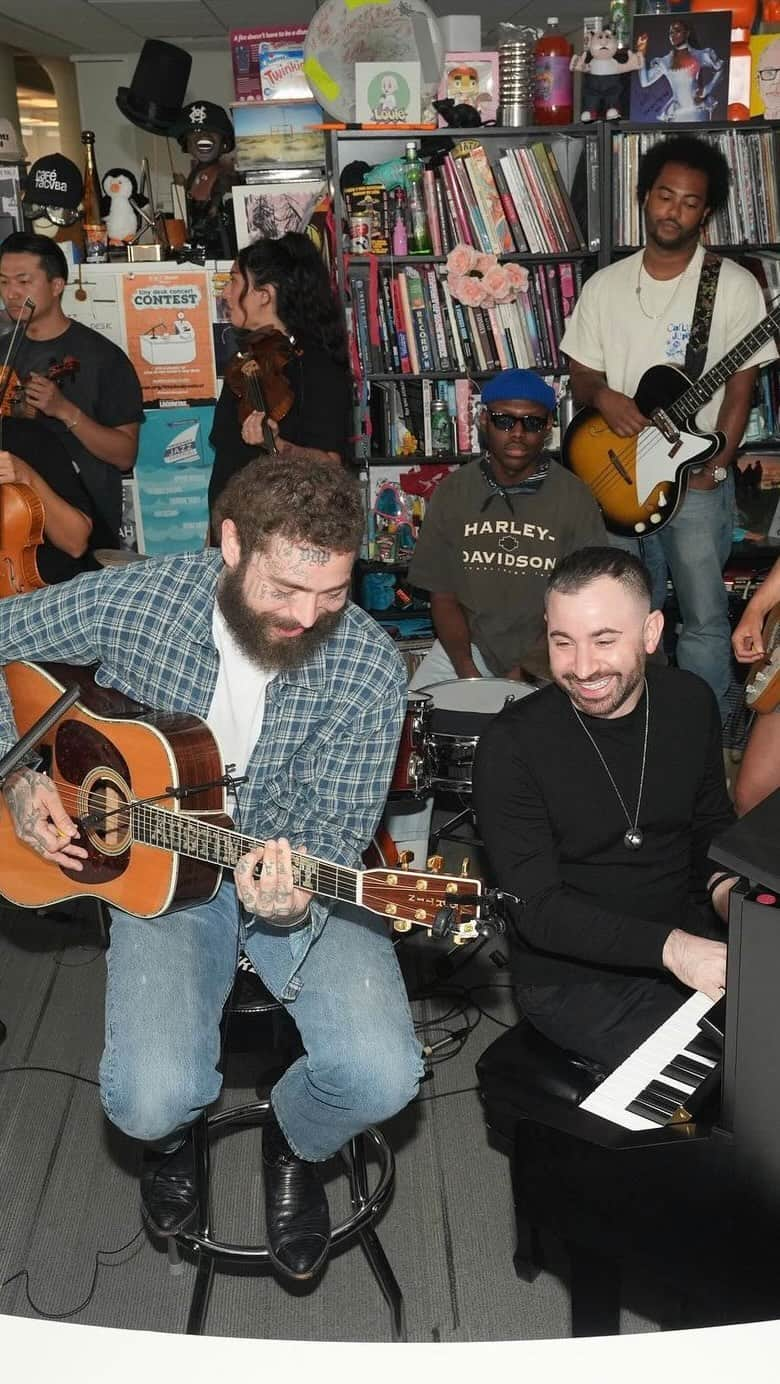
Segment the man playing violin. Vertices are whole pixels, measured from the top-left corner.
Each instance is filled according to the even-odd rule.
[[[60,247],[45,236],[14,232],[0,244],[0,296],[14,324],[28,317],[25,301],[30,298],[35,305],[23,338],[14,355],[14,370],[23,384],[27,404],[34,409],[37,420],[56,436],[76,469],[96,511],[111,535],[111,546],[117,546],[122,509],[122,473],[130,471],[137,455],[139,426],[143,419],[141,385],[125,353],[97,332],[68,318],[62,308],[62,296],[68,277],[68,264]],[[79,365],[69,376],[60,372],[66,357]],[[0,364],[4,361],[10,338],[0,339]],[[51,371],[60,379],[48,378]]]
[[[211,439],[216,455],[208,494],[211,508],[231,475],[263,451],[275,450],[284,459],[322,460],[338,464],[344,457],[349,433],[350,383],[345,335],[340,310],[332,292],[323,261],[312,242],[303,234],[290,232],[277,240],[263,239],[241,249],[223,295],[243,353],[270,333],[275,332],[288,339],[289,349],[284,352],[280,368],[293,402],[284,415],[274,419],[269,397],[269,413],[239,399],[227,379],[216,407]]]

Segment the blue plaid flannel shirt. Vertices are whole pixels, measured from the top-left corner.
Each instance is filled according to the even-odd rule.
[[[356,868],[384,807],[406,705],[406,678],[402,661],[392,642],[364,611],[348,602],[336,631],[299,669],[280,672],[268,687],[262,729],[247,768],[249,781],[240,790],[241,830],[261,839],[283,836],[320,858]],[[97,664],[96,681],[161,711],[208,714],[218,674],[218,657],[211,632],[216,583],[223,564],[220,553],[210,550],[85,574],[69,582],[0,601],[0,656],[4,664],[18,659]],[[312,904],[312,925],[296,934],[298,962],[325,921],[330,905],[323,899]],[[15,742],[13,717],[4,678],[0,678],[0,754]]]

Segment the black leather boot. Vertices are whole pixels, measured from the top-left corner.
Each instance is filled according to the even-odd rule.
[[[297,1280],[311,1279],[324,1262],[330,1245],[330,1223],[328,1203],[317,1165],[300,1158],[291,1150],[272,1112],[263,1130],[263,1156],[267,1236],[270,1258],[281,1273]]]
[[[197,1214],[197,1200],[194,1165],[194,1152],[191,1134],[189,1132],[183,1141],[173,1152],[161,1152],[150,1147],[144,1150],[140,1185],[143,1214],[152,1232],[161,1237],[172,1237],[191,1224]]]

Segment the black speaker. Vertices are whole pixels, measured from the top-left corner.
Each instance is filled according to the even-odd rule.
[[[130,87],[119,87],[116,96],[117,106],[125,117],[138,127],[152,133],[167,135],[180,116],[192,63],[192,56],[183,49],[163,41],[151,39],[144,43]]]

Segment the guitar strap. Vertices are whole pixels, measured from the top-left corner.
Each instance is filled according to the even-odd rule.
[[[684,366],[685,371],[692,381],[698,380],[703,371],[706,358],[718,281],[722,262],[720,257],[707,250],[703,260],[689,339],[687,345]]]

